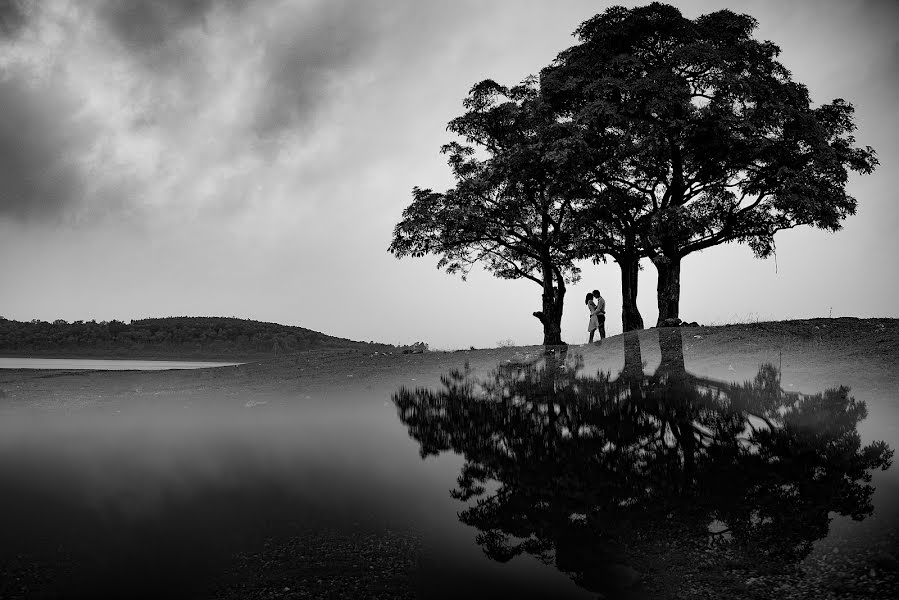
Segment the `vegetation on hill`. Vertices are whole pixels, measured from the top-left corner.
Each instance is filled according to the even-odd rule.
[[[321,349],[354,348],[372,348],[371,344],[333,337],[306,328],[234,318],[212,317],[174,317],[133,320],[129,323],[118,321],[77,321],[70,323],[63,320],[19,322],[0,317],[0,356],[78,356],[91,357],[241,359],[269,357],[285,353]]]

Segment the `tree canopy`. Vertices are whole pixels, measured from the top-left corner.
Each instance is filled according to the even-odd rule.
[[[530,280],[542,288],[542,310],[534,312],[543,325],[545,344],[562,344],[560,326],[566,285],[578,280],[579,270],[574,262],[578,257],[582,194],[572,193],[576,182],[570,175],[579,170],[583,154],[568,123],[558,120],[543,102],[533,78],[515,87],[506,87],[488,79],[474,86],[463,103],[467,112],[450,122],[447,129],[463,139],[446,144],[443,149],[457,184],[444,192],[415,187],[412,202],[403,213],[402,220],[396,225],[390,251],[398,257],[439,255],[438,267],[465,277],[476,263],[500,278]]]
[[[576,31],[580,43],[564,51],[541,73],[541,91],[546,102],[588,134],[582,139],[607,141],[612,132],[618,141],[616,168],[597,171],[593,186],[609,199],[628,199],[607,213],[613,217],[599,224],[623,225],[622,231],[639,237],[636,247],[653,261],[659,271],[659,323],[678,316],[680,261],[687,254],[727,242],[746,242],[759,258],[773,254],[775,232],[806,224],[835,232],[856,208],[856,200],[845,191],[849,172],[870,173],[877,163],[873,149],[855,145],[852,104],[839,98],[813,109],[808,92],[777,59],[781,49],[771,42],[753,39],[756,19],[724,9],[689,20],[673,6],[656,3],[636,8],[613,7],[583,23]]]

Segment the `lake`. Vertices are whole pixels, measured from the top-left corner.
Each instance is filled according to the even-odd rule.
[[[41,358],[0,357],[0,369],[91,370],[156,370],[179,369],[193,369],[230,366],[241,364],[233,362],[191,361],[148,360],[114,359]]]
[[[488,367],[459,363],[428,380],[388,377],[310,394],[299,390],[263,393],[225,383],[202,396],[164,396],[145,402],[115,402],[74,410],[0,408],[0,598],[235,598],[368,597],[665,598],[711,590],[714,597],[747,597],[755,585],[778,597],[777,589],[797,589],[797,572],[832,573],[827,590],[850,589],[895,554],[897,478],[888,456],[899,441],[895,390],[873,379],[865,365],[816,363],[814,357],[768,352],[694,354],[681,335],[647,333],[554,357],[515,356]]]

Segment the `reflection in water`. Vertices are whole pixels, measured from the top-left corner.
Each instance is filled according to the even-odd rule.
[[[771,570],[795,564],[809,554],[814,541],[827,535],[830,511],[859,520],[873,513],[870,470],[889,467],[893,451],[880,441],[863,447],[856,426],[866,415],[866,407],[843,387],[812,395],[784,392],[777,368],[763,364],[752,382],[734,384],[696,376],[685,370],[680,331],[660,330],[661,364],[652,376],[643,373],[639,339],[636,334],[625,336],[625,366],[618,377],[584,375],[582,359],[548,359],[542,364],[503,364],[487,379],[475,379],[469,371],[454,371],[444,376],[439,390],[401,388],[394,396],[400,419],[420,446],[421,457],[452,450],[465,458],[453,497],[469,503],[458,518],[478,530],[477,542],[490,558],[503,562],[526,552],[565,572],[586,589],[607,592],[630,587],[643,571],[652,571],[676,553],[682,562],[712,567],[745,565]]]

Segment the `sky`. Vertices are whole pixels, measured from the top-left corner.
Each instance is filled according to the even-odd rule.
[[[465,281],[436,270],[437,257],[395,259],[386,249],[414,186],[446,189],[453,181],[439,146],[453,139],[445,124],[463,112],[462,101],[472,85],[486,77],[511,85],[538,71],[576,41],[571,34],[580,23],[613,4],[595,1],[278,0],[0,0],[0,315],[10,319],[123,320],[164,316],[233,316],[300,326],[349,339],[402,344],[423,341],[438,350],[542,342],[542,328],[531,313],[540,308],[540,288],[530,281],[505,281],[477,269]],[[746,246],[722,245],[687,257],[682,266],[681,318],[706,324],[830,316],[899,317],[899,209],[895,189],[899,147],[899,4],[891,0],[814,0],[721,2],[698,0],[673,3],[689,18],[726,7],[758,19],[757,37],[780,45],[782,63],[808,88],[816,105],[841,96],[855,104],[858,143],[875,147],[881,165],[872,176],[852,176],[847,190],[858,199],[858,211],[838,233],[802,228],[776,234],[777,259],[757,260]],[[568,288],[562,335],[570,344],[587,341],[584,293],[599,287],[607,301],[608,334],[621,332],[619,270],[615,264],[584,263],[581,281]],[[648,326],[656,323],[655,270],[648,261],[640,276],[639,307]]]

